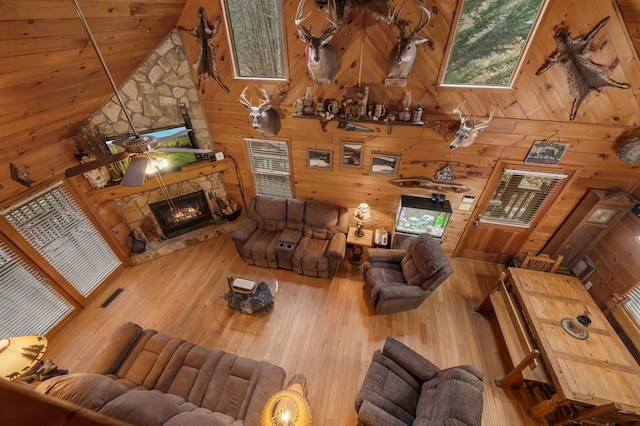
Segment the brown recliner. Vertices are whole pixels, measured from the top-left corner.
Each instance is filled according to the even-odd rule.
[[[386,314],[415,309],[443,282],[453,273],[450,263],[440,245],[439,241],[425,233],[417,237],[406,250],[394,249],[370,248],[368,252],[368,261],[363,265],[364,287],[376,314]]]
[[[480,426],[482,421],[483,401],[483,373],[473,366],[464,365],[441,369],[412,349],[392,337],[387,337],[382,351],[376,350],[355,402],[358,419],[358,424],[365,426],[398,426],[409,425],[416,426],[437,425]]]
[[[346,249],[346,234],[348,230],[348,222],[349,218],[347,209],[343,207],[311,200],[306,202],[302,232],[302,236],[293,254],[292,262],[294,271],[303,275],[325,278],[330,278],[334,276],[340,263],[344,257]]]

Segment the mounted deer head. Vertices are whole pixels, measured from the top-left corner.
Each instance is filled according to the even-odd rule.
[[[268,94],[264,89],[259,89],[265,99],[261,99],[259,106],[252,106],[252,100],[247,100],[245,93],[246,93],[247,87],[245,87],[240,96],[240,103],[249,110],[249,115],[252,127],[267,137],[276,135],[280,132],[281,124],[279,114],[272,108]]]
[[[459,114],[460,126],[454,138],[449,147],[452,150],[462,147],[467,147],[474,143],[476,138],[480,132],[487,128],[494,114],[495,110],[496,109],[492,108],[489,116],[487,119],[476,125],[475,122],[475,115],[473,118],[473,124],[469,122],[468,117],[462,116],[462,107],[464,104],[454,109],[453,112]]]
[[[387,68],[387,76],[390,78],[405,78],[411,70],[414,64],[417,53],[417,45],[429,41],[429,39],[417,35],[423,28],[429,24],[431,17],[430,11],[423,5],[421,1],[417,1],[421,12],[420,18],[413,31],[411,28],[411,22],[400,19],[400,14],[404,6],[404,2],[400,7],[395,7],[389,13],[388,21],[394,26],[398,28],[400,32],[398,39],[399,42],[394,47],[388,59]],[[408,34],[405,35],[405,27],[409,29]]]
[[[331,26],[327,29],[322,28],[320,35],[315,36],[311,34],[311,26],[305,27],[302,23],[309,15],[302,17],[305,0],[301,0],[298,7],[295,22],[300,38],[305,44],[305,54],[308,71],[313,80],[320,85],[331,82],[335,75],[338,68],[336,52],[334,48],[328,44],[338,29],[338,25],[333,21],[329,20]],[[332,7],[331,16],[335,16],[335,0],[328,1]]]

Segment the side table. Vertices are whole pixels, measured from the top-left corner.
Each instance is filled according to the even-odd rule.
[[[363,228],[364,234],[361,238],[355,235],[356,227],[349,227],[347,235],[346,243],[353,246],[351,256],[349,262],[353,265],[359,265],[363,263],[363,259],[362,257],[364,250],[363,246],[369,247],[373,247],[373,238],[374,230],[364,229]]]

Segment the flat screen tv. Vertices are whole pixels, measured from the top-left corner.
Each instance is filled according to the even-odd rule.
[[[161,173],[165,173],[180,170],[182,166],[199,161],[195,153],[183,152],[176,153],[174,152],[170,153],[154,151],[150,154],[157,160],[167,159],[167,164],[162,168]],[[185,148],[196,148],[191,137],[193,131],[188,134],[172,140],[159,144],[158,148],[176,147]],[[151,135],[157,138],[161,138],[187,129],[183,124],[182,126],[176,126],[144,132],[140,134],[142,136],[147,135]],[[115,154],[124,151],[123,148],[113,143],[114,136],[105,141],[110,152]],[[123,175],[129,165],[130,159],[115,163],[118,169]]]

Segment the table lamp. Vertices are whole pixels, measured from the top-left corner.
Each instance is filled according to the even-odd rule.
[[[15,380],[27,373],[34,367],[43,356],[47,348],[47,338],[41,335],[30,335],[0,339],[0,377],[6,380]]]
[[[291,380],[285,390],[278,392],[270,398],[263,410],[261,418],[261,426],[310,426],[312,423],[310,406],[306,398],[306,379],[302,374],[297,374]]]
[[[357,222],[357,228],[355,232],[355,236],[360,237],[364,237],[364,230],[363,232],[364,223],[369,222],[373,219],[372,213],[367,203],[362,203],[354,210],[353,215]]]

